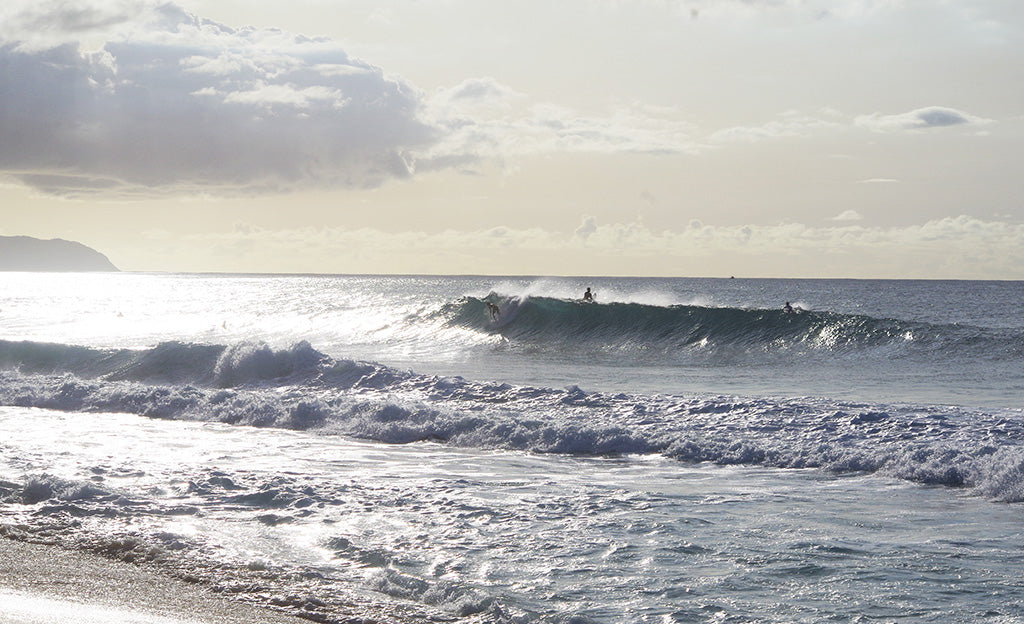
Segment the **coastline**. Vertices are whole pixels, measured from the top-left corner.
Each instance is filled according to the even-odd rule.
[[[125,624],[308,624],[309,620],[225,598],[214,593],[203,586],[168,577],[144,566],[107,559],[98,555],[71,551],[55,546],[24,542],[0,536],[0,621],[22,624],[62,624],[72,621],[82,624],[114,622]]]

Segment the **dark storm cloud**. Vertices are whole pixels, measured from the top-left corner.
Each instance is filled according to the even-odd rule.
[[[43,48],[16,41],[0,42],[0,170],[34,187],[57,194],[147,194],[189,191],[240,193],[308,187],[367,187],[410,175],[415,152],[435,144],[437,130],[420,120],[421,96],[407,84],[385,76],[380,69],[350,57],[332,41],[299,37],[275,30],[235,29],[195,17],[172,5],[162,5],[152,11],[144,28],[108,42],[97,52],[84,52],[76,42]],[[52,18],[79,27],[105,18],[78,12]]]

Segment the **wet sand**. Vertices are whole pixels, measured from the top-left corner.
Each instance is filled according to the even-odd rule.
[[[108,559],[95,555],[72,552],[53,546],[31,544],[0,537],[0,622],[7,624],[193,624],[309,624],[308,620],[237,602],[219,596],[202,586],[167,577],[145,567]]]

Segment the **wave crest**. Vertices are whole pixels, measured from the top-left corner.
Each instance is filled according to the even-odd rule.
[[[287,350],[277,351],[262,343],[241,343],[225,348],[216,362],[212,376],[219,387],[232,387],[261,381],[291,377],[295,375],[308,375],[315,372],[326,357],[317,351],[306,341],[301,341]]]

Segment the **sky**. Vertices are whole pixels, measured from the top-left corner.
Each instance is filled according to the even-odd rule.
[[[122,270],[219,272],[1024,279],[1024,2],[1017,0],[368,0],[7,0],[0,8],[0,234],[70,239],[96,248]]]

